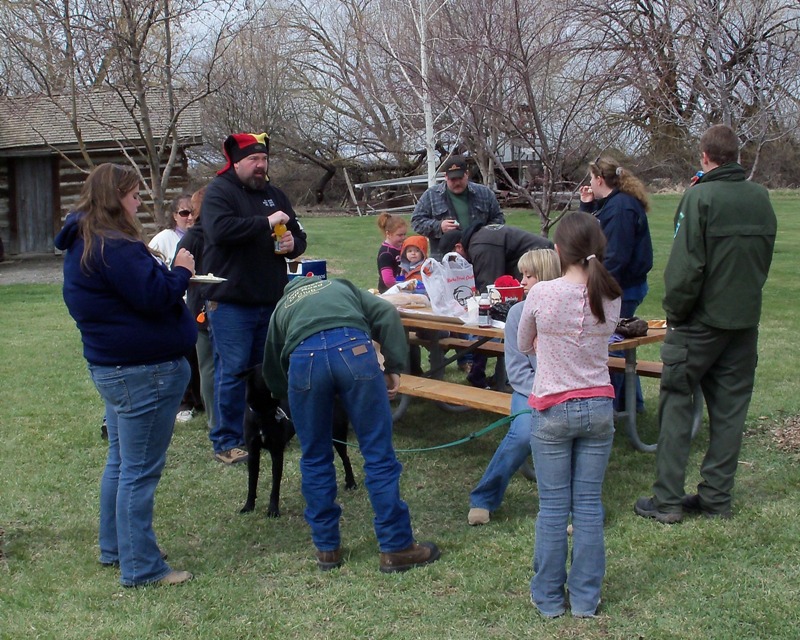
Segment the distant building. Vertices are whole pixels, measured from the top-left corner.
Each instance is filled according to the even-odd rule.
[[[54,251],[53,240],[64,217],[75,203],[88,171],[88,165],[69,115],[72,111],[71,96],[32,96],[0,97],[0,238],[7,254],[45,253]],[[149,175],[147,164],[142,158],[143,140],[135,119],[120,95],[110,90],[103,90],[77,96],[77,125],[83,144],[93,164],[108,162],[130,164],[126,154],[136,162],[145,177]],[[200,107],[196,102],[184,110],[178,122],[179,155],[171,174],[165,197],[168,201],[188,186],[188,171],[185,148],[202,143]],[[147,95],[151,127],[157,137],[168,130],[169,110],[165,92],[153,91]],[[143,192],[144,215],[149,219],[152,205]],[[169,154],[169,147],[161,159],[162,167],[166,164]],[[141,119],[136,107],[136,119]]]

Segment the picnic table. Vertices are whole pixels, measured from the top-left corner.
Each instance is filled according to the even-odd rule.
[[[459,319],[437,316],[417,311],[400,309],[401,319],[411,345],[422,345],[430,351],[430,369],[421,376],[401,375],[400,398],[393,412],[393,418],[398,421],[404,414],[413,396],[435,401],[442,408],[449,411],[460,411],[478,409],[505,415],[510,414],[510,394],[505,387],[505,375],[495,375],[494,389],[480,389],[471,386],[443,380],[445,367],[464,353],[477,352],[497,359],[496,371],[504,374],[503,351],[504,329],[498,326],[486,327],[461,323]],[[645,452],[654,452],[657,445],[643,443],[638,432],[636,404],[636,375],[661,379],[662,362],[642,361],[637,360],[637,351],[640,346],[663,342],[667,328],[648,329],[647,335],[608,344],[610,352],[624,352],[624,357],[609,356],[609,371],[625,373],[625,409],[616,414],[616,418],[624,421],[627,436],[633,448]],[[693,434],[697,431],[702,421],[703,398],[699,390],[695,395],[695,415]],[[447,351],[454,351],[453,355],[446,357]]]

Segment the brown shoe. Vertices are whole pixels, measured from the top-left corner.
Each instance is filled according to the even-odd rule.
[[[248,458],[248,452],[239,448],[232,448],[232,449],[215,454],[215,459],[225,464],[230,465],[238,463],[246,462]]]
[[[317,551],[316,554],[318,568],[322,571],[328,571],[340,567],[342,563],[342,557],[341,548],[330,551]]]
[[[411,546],[404,550],[396,552],[380,553],[380,571],[385,573],[400,572],[416,567],[432,563],[439,559],[441,553],[437,546],[432,542],[424,542],[422,543],[413,543]]]
[[[165,586],[180,585],[193,579],[193,574],[187,571],[172,570],[172,571],[156,583],[158,585]]]

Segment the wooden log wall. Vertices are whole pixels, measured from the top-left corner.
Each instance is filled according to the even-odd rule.
[[[61,219],[63,220],[73,208],[79,197],[82,186],[88,173],[88,168],[82,156],[69,154],[71,162],[61,159],[59,165],[59,187]],[[168,206],[172,199],[187,189],[189,184],[188,163],[185,154],[181,151],[177,162],[172,170],[167,188],[164,195],[164,199]],[[141,190],[142,204],[138,216],[144,227],[147,234],[151,235],[158,231],[154,215],[154,205],[146,190]],[[128,166],[129,162],[122,153],[109,151],[91,152],[92,161],[96,164],[110,162]],[[149,168],[140,164],[140,169],[145,179],[149,181],[150,173]],[[164,155],[161,160],[161,168],[165,167],[169,156]]]
[[[7,254],[10,246],[10,199],[9,181],[8,164],[4,159],[0,159],[0,237],[5,248]]]

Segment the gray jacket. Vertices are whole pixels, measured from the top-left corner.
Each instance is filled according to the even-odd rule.
[[[527,396],[531,395],[537,364],[537,360],[535,354],[522,353],[518,347],[518,330],[524,304],[524,300],[512,306],[508,312],[505,327],[504,351],[505,355],[505,368],[509,384],[515,392]]]

